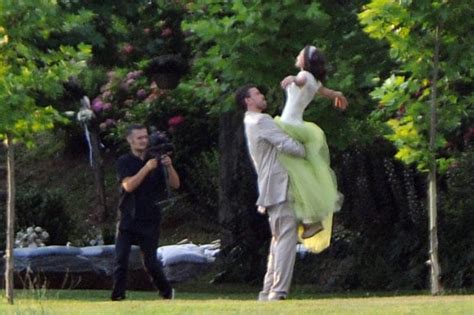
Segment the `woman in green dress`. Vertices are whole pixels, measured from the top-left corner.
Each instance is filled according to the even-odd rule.
[[[289,191],[290,199],[293,203],[296,215],[301,223],[299,234],[301,242],[310,250],[314,252],[320,252],[329,246],[332,227],[332,215],[341,208],[343,196],[338,192],[336,177],[330,166],[329,152],[324,133],[320,127],[313,123],[303,121],[303,112],[312,100],[318,95],[334,100],[336,108],[343,109],[347,107],[347,100],[341,92],[332,90],[325,87],[321,83],[325,78],[326,73],[325,66],[325,60],[321,52],[315,46],[307,46],[299,53],[295,64],[300,70],[296,76],[288,76],[280,83],[286,92],[287,98],[281,117],[274,118],[278,125],[293,138],[305,145],[306,153],[306,159],[297,158],[284,154],[280,154],[279,159],[287,170],[290,178]]]

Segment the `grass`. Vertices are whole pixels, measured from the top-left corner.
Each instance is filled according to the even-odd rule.
[[[172,301],[165,301],[160,299],[155,292],[128,291],[127,300],[119,302],[112,302],[108,300],[111,291],[73,290],[16,290],[15,305],[8,305],[4,297],[0,303],[0,314],[182,314],[299,314],[431,314],[474,314],[474,295],[447,295],[435,297],[429,295],[425,292],[410,292],[403,295],[363,293],[330,295],[331,294],[314,294],[308,286],[295,286],[290,300],[275,302],[259,302],[255,300],[259,288],[243,285],[209,285],[205,287],[198,285],[193,289],[193,283],[177,285],[177,298]]]

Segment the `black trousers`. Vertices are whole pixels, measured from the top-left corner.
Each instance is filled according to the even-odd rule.
[[[148,227],[137,231],[117,229],[115,247],[114,286],[113,284],[112,298],[125,297],[127,277],[128,263],[132,244],[139,246],[141,251],[142,259],[145,269],[155,286],[159,291],[161,296],[167,297],[171,295],[172,288],[165,275],[162,268],[161,262],[156,259],[156,252],[159,238],[158,227],[154,228]],[[156,233],[149,233],[154,230]]]

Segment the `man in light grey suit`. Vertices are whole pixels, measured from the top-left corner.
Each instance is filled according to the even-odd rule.
[[[304,158],[305,154],[304,146],[291,138],[278,127],[270,115],[263,113],[267,105],[264,95],[253,85],[245,85],[238,89],[235,96],[237,104],[246,110],[244,121],[246,138],[249,152],[257,173],[259,194],[256,204],[259,212],[268,214],[272,236],[267,266],[267,270],[264,280],[263,289],[259,295],[259,300],[281,300],[286,298],[289,292],[295,262],[297,238],[297,223],[295,213],[288,201],[288,174],[278,160],[278,152],[283,152]]]

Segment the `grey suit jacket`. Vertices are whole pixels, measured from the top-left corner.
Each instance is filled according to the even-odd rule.
[[[282,202],[287,200],[288,182],[288,174],[279,161],[277,155],[279,151],[300,157],[305,157],[305,150],[303,145],[291,138],[278,127],[271,116],[267,114],[246,111],[244,120],[245,130],[249,152],[258,176],[258,182],[259,196],[256,204],[259,206],[268,207]]]

